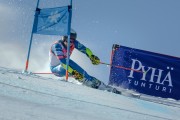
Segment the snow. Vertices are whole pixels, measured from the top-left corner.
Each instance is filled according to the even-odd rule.
[[[149,99],[150,97],[145,96],[140,99],[112,93],[105,91],[93,89],[82,85],[64,81],[62,78],[40,76],[32,74],[22,74],[21,70],[16,70],[0,67],[0,120],[73,120],[121,120],[119,119],[126,120],[164,120],[177,120],[180,116],[179,112],[180,110],[180,105],[179,101],[167,100],[166,104],[161,104],[162,100],[160,98],[156,98]]]

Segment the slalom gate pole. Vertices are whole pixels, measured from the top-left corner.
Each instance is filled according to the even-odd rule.
[[[33,36],[33,31],[34,23],[33,21],[33,25],[31,34],[29,46],[27,58],[26,62],[25,71],[27,71],[28,70],[29,60],[31,48]],[[37,10],[37,9],[39,5],[39,0],[37,0],[36,10]],[[34,16],[34,20],[35,22],[35,18]],[[35,16],[36,14],[36,13],[35,11]]]
[[[102,64],[112,66],[114,67],[123,69],[128,70],[132,70],[136,72],[143,73],[142,71],[137,70],[130,68],[128,68],[121,66],[114,65],[102,62],[99,63]]]
[[[70,52],[70,37],[71,29],[71,25],[72,11],[72,0],[70,0],[70,6],[68,6],[69,15],[68,26],[68,41],[67,50],[67,54],[66,67],[66,81],[68,81],[68,70],[69,62],[70,56],[69,58]]]

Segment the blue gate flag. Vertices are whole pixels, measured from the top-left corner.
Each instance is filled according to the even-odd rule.
[[[155,96],[166,98],[172,98],[178,100],[180,100],[180,58],[170,56],[151,52],[122,46],[118,47],[120,48],[115,49],[115,50],[112,57],[112,64],[110,74],[109,84],[112,85],[123,88],[133,90],[137,92],[150,95]],[[135,69],[134,70],[130,70],[121,69],[114,66],[122,66],[128,68]],[[135,70],[140,71],[142,71],[143,72],[139,72],[133,71]]]
[[[50,35],[67,35],[68,33],[68,29],[69,11],[69,7],[67,6],[63,6],[65,7],[48,8],[41,9],[37,8],[35,16],[35,19],[33,29],[33,33],[39,34]]]

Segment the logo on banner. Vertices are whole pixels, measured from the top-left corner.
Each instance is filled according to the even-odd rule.
[[[165,70],[157,68],[155,68],[148,66],[144,66],[140,60],[135,59],[131,59],[132,61],[131,69],[142,71],[142,73],[138,73],[132,70],[130,72],[129,77],[128,75],[128,80],[129,84],[133,85],[134,86],[145,88],[152,89],[161,92],[172,93],[173,84],[172,79],[172,77],[171,72],[175,69],[172,67],[167,67],[167,69]],[[136,75],[137,73],[138,75],[138,76]]]

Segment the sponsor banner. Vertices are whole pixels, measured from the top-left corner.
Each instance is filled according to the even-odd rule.
[[[140,93],[167,98],[173,98],[179,100],[180,98],[180,58],[160,54],[142,50],[127,47],[123,46],[120,46],[120,47],[115,50],[114,50],[112,58],[112,64],[110,74],[109,84],[112,85],[125,88],[126,89],[130,89]],[[127,68],[129,69],[122,69],[121,67],[117,67],[117,66],[121,66]]]

